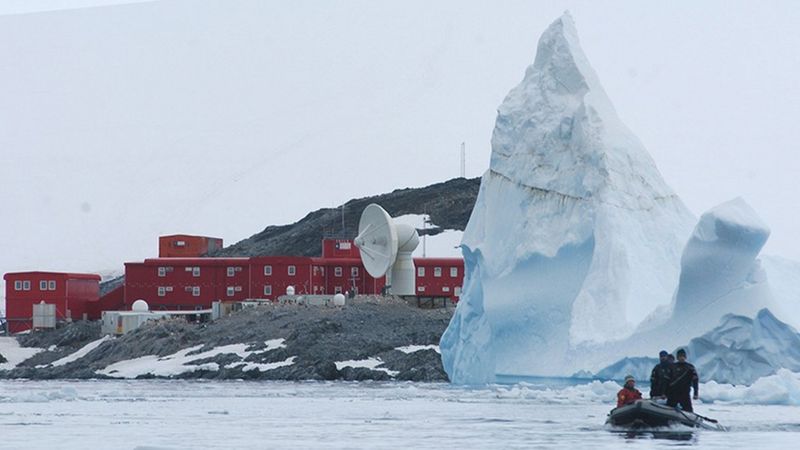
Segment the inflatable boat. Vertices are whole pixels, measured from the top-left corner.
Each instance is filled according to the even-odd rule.
[[[725,427],[719,424],[716,420],[693,413],[648,400],[638,400],[634,403],[616,408],[609,413],[606,424],[618,427],[633,429],[667,427],[678,424],[689,427],[725,431]]]

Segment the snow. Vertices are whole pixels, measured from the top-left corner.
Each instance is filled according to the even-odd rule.
[[[410,345],[394,348],[397,350],[407,354],[413,353],[419,351],[429,350],[433,350],[437,352],[437,353],[441,353],[440,349],[438,345]]]
[[[563,357],[571,346],[606,342],[629,337],[639,322],[660,306],[669,305],[679,275],[679,254],[695,220],[680,200],[664,182],[645,148],[619,119],[580,47],[571,17],[567,13],[546,29],[539,42],[536,58],[521,83],[510,92],[500,107],[492,140],[491,166],[483,177],[479,195],[463,239],[467,278],[457,312],[441,342],[446,371],[456,383],[492,382],[494,372],[538,375],[569,374],[579,369],[577,362]]]
[[[357,368],[366,368],[372,370],[385,372],[386,373],[393,377],[397,375],[400,372],[391,370],[386,368],[378,367],[384,363],[378,356],[361,360],[354,360],[340,361],[335,363],[338,371],[346,367]]]
[[[259,350],[246,350],[253,345],[243,343],[220,346],[202,352],[198,352],[204,345],[199,345],[184,349],[170,355],[160,357],[156,355],[150,355],[114,363],[101,370],[96,371],[97,374],[118,378],[134,378],[144,375],[152,375],[162,377],[168,377],[199,370],[216,371],[220,369],[217,363],[192,364],[193,362],[225,354],[235,354],[243,360],[252,354],[262,354],[278,348],[285,347],[283,338],[265,341],[266,348]],[[293,364],[295,358],[291,357],[281,362],[266,364],[259,364],[247,362],[237,362],[229,363],[225,368],[233,368],[245,364],[243,370],[268,370]]]
[[[12,369],[25,360],[44,350],[40,348],[26,347],[21,347],[15,338],[11,337],[0,337],[0,355],[2,355],[8,360],[4,363],[0,363],[0,370],[8,370]]]
[[[106,335],[101,338],[87,344],[77,351],[69,355],[68,355],[49,364],[54,367],[62,366],[69,363],[77,360],[85,356],[93,350],[98,347],[105,342],[114,339],[110,336]],[[39,368],[47,366],[45,365],[41,365],[36,367]]]
[[[434,223],[430,221],[430,216],[426,214],[407,214],[392,218],[397,224],[407,224],[412,226],[418,230],[429,229],[441,229],[440,233],[433,235],[420,236],[420,243],[413,253],[413,257],[462,257],[460,246],[463,236],[463,231],[448,229],[443,229]]]

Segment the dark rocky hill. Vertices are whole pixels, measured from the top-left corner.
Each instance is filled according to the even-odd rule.
[[[319,256],[321,252],[321,240],[325,236],[353,239],[357,233],[358,222],[363,209],[371,203],[378,203],[387,210],[392,217],[408,214],[428,214],[434,224],[444,229],[464,230],[471,214],[480,186],[480,178],[467,179],[457,178],[448,181],[420,188],[398,189],[390,193],[350,200],[343,207],[318,209],[297,222],[289,225],[269,226],[262,231],[248,238],[209,255],[218,257],[225,256],[265,256],[270,255]],[[436,230],[428,230],[430,234],[435,234]],[[341,223],[344,214],[344,229]]]

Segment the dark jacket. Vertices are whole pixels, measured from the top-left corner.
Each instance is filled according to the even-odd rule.
[[[671,367],[672,363],[665,361],[655,365],[651,372],[650,383],[651,383],[650,394],[650,398],[660,397],[666,395],[667,388],[669,384]]]
[[[671,397],[688,396],[690,389],[694,388],[695,395],[699,395],[698,387],[699,383],[698,373],[693,365],[687,362],[682,362],[678,361],[671,365],[669,377],[669,383],[667,389],[667,395]]]

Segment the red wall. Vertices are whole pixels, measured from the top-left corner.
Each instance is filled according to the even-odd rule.
[[[134,300],[143,299],[147,301],[151,309],[183,310],[206,309],[211,307],[211,303],[216,300],[237,301],[248,298],[249,262],[248,258],[161,258],[146,260],[140,263],[125,263],[125,308],[129,310]]]
[[[221,249],[223,245],[223,239],[202,236],[182,235],[172,235],[168,236],[163,236],[159,237],[159,258],[172,257],[200,257],[205,255],[210,251]]]
[[[97,301],[99,297],[99,286],[100,276],[92,274],[75,274],[51,272],[22,272],[5,274],[4,278],[6,282],[6,314],[9,324],[9,332],[20,332],[31,328],[33,304],[43,302],[56,305],[56,321],[66,320],[69,316],[72,320],[82,320],[84,314],[88,312],[88,303]],[[17,290],[17,281],[23,284],[28,281],[29,290]],[[46,290],[42,290],[41,281],[47,282]]]

